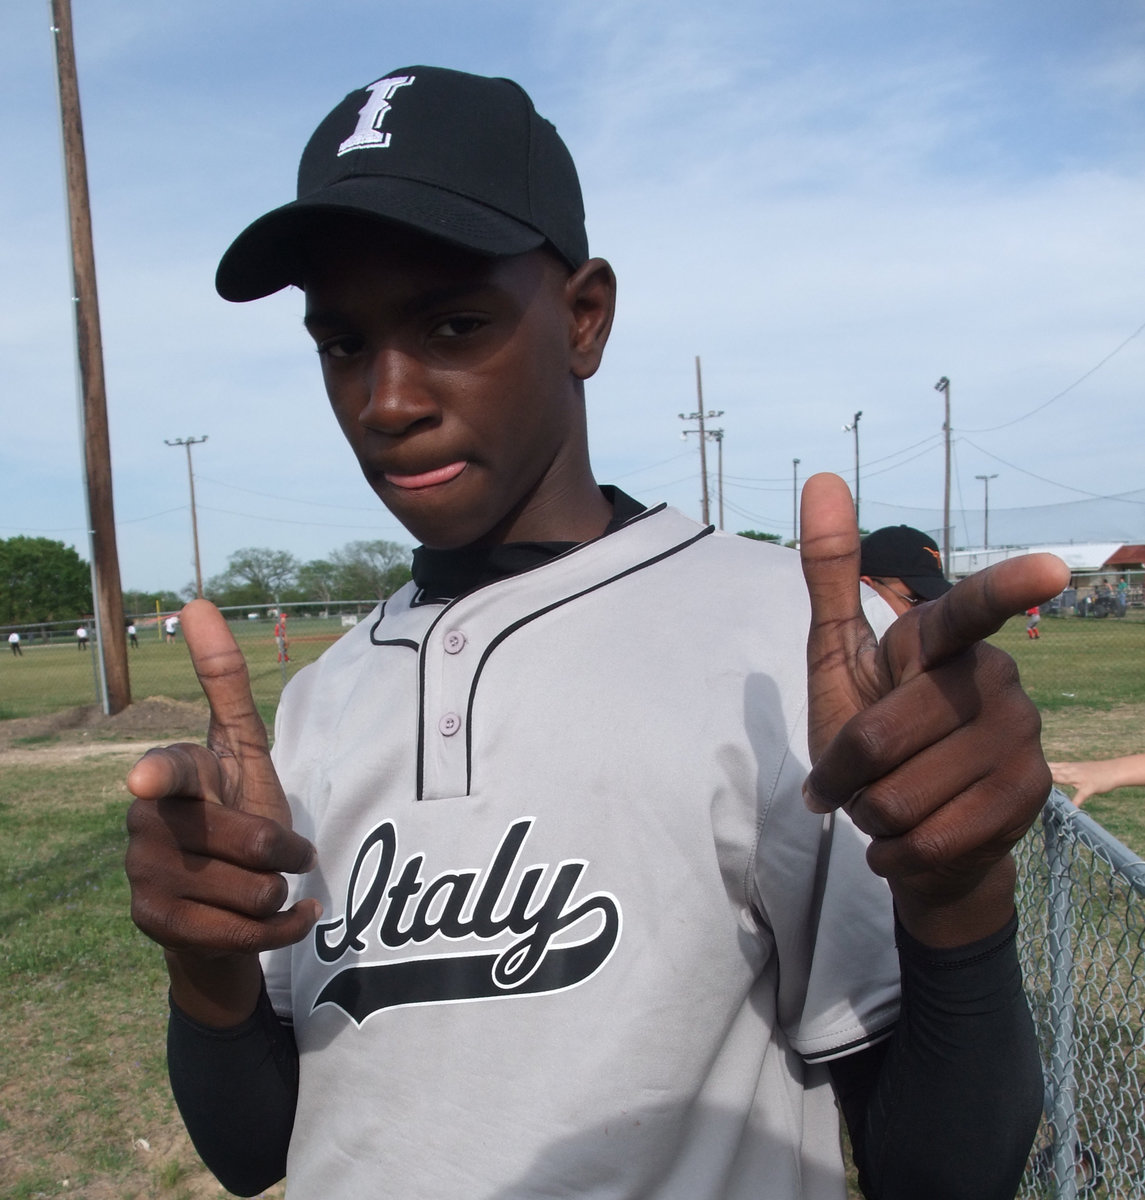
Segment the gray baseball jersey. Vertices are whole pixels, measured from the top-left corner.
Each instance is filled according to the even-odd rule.
[[[318,845],[319,865],[295,890],[321,899],[325,914],[309,938],[264,960],[274,1007],[294,1021],[300,1053],[300,1095],[287,1173],[290,1197],[513,1198],[562,1196],[688,1200],[838,1200],[843,1194],[836,1115],[822,1062],[882,1037],[897,1016],[898,976],[888,890],[865,866],[863,838],[846,819],[815,816],[803,807],[806,604],[797,556],[786,550],[708,531],[672,509],[658,508],[537,568],[442,604],[424,604],[411,583],[291,682],[280,711],[274,755],[300,831]]]

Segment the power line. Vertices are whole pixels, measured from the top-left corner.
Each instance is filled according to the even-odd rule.
[[[1005,423],[982,429],[971,429],[962,432],[983,433],[992,432],[1009,427],[1033,416],[1042,411],[1050,405],[1068,394],[1096,372],[1135,339],[1145,331],[1145,324],[1142,324],[1119,345],[1101,360],[1066,388],[1030,411]]]
[[[981,453],[1001,464],[1037,480],[1077,493],[1090,499],[1109,500],[1139,504],[1145,501],[1129,500],[1123,495],[1114,495],[1093,493],[1029,471],[985,450],[966,438],[967,443]]]
[[[205,505],[199,505],[200,509],[204,511],[246,519],[288,525],[308,527],[340,529],[370,529],[377,528],[377,524],[369,525],[353,525],[290,519],[238,512],[216,508]],[[379,508],[379,514],[387,511]]]
[[[608,477],[614,480],[617,480],[629,478],[635,475],[675,462],[684,457],[690,457],[690,451],[684,451],[667,459],[643,467],[639,467],[627,472],[620,474],[614,474]]]
[[[932,440],[932,444],[928,446],[923,450],[909,458],[877,471],[868,470],[865,472],[868,478],[872,476],[877,476],[888,473],[928,455],[940,445],[939,440]],[[935,435],[935,439],[939,439],[941,435]]]
[[[288,497],[239,486],[197,473],[196,478],[201,481],[209,482],[221,487],[281,502],[290,503],[306,506],[354,511],[371,512],[376,511],[376,507],[368,506],[344,505],[301,499],[296,496]]]

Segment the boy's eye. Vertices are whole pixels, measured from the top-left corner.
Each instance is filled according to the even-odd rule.
[[[485,323],[484,319],[474,316],[453,316],[437,324],[432,331],[433,336],[448,338],[462,337],[473,333],[482,328]]]
[[[342,359],[350,357],[361,349],[362,339],[358,337],[347,335],[341,335],[320,341],[316,348],[320,356],[336,359]]]

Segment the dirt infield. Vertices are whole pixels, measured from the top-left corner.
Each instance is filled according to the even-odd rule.
[[[14,764],[34,761],[48,765],[70,762],[95,754],[139,755],[152,745],[181,740],[201,740],[205,734],[208,718],[207,702],[186,702],[159,696],[136,702],[119,714],[108,717],[95,705],[77,707],[50,714],[0,721],[0,763]]]

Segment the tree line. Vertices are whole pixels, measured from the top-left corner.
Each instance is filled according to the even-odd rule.
[[[316,602],[324,605],[338,600],[372,600],[386,597],[410,579],[411,550],[397,543],[375,540],[352,542],[322,558],[304,563],[288,552],[256,547],[240,548],[229,557],[226,569],[204,582],[204,595],[221,607]],[[89,619],[93,611],[90,567],[74,548],[48,538],[19,536],[0,540],[0,626]],[[164,611],[176,610],[196,593],[190,582],[181,592],[124,590],[124,615],[154,612],[157,604]]]
[[[411,549],[385,540],[352,541],[321,559],[302,562],[289,552],[260,547],[245,547],[232,553],[224,570],[204,582],[204,595],[220,607],[255,606],[312,602],[325,605],[340,600],[376,600],[390,595],[410,579]],[[93,611],[90,567],[74,548],[48,538],[19,536],[0,540],[0,626],[90,618]],[[123,591],[125,615],[154,612],[157,605],[165,612],[175,611],[196,594],[190,582],[180,591]],[[740,535],[757,540],[781,542],[781,535],[749,530]]]
[[[390,595],[410,579],[411,550],[407,547],[384,540],[353,541],[322,559],[302,562],[288,552],[252,547],[237,550],[229,557],[226,570],[204,581],[204,595],[221,607],[310,602],[325,604],[340,600],[376,600]]]

